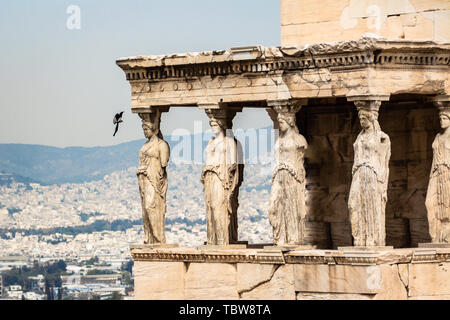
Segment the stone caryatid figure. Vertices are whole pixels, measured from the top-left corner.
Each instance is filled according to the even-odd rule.
[[[204,186],[205,202],[207,217],[207,245],[226,245],[238,241],[237,211],[238,205],[238,193],[241,182],[242,184],[241,164],[238,163],[238,155],[237,142],[231,132],[231,120],[235,113],[228,110],[218,109],[220,110],[207,109],[206,112],[210,119],[210,126],[214,135],[209,142],[206,148],[206,162],[201,175],[201,181]]]
[[[270,194],[269,217],[269,221],[273,228],[273,240],[275,245],[304,245],[306,214],[306,204],[305,199],[306,195],[305,180],[304,157],[305,152],[308,146],[306,139],[300,134],[296,124],[296,113],[301,109],[300,105],[285,104],[283,105],[276,105],[272,108],[277,113],[276,124],[279,129],[279,136],[275,143],[274,149],[276,162],[272,177],[272,185]]]
[[[355,101],[362,130],[359,134],[354,144],[354,162],[352,170],[352,180],[348,203],[352,233],[354,241],[354,246],[384,246],[386,237],[385,224],[385,211],[387,199],[387,194],[389,171],[389,163],[391,152],[391,143],[388,135],[381,131],[378,121],[378,114],[381,101]]]
[[[433,243],[450,243],[450,107],[449,102],[436,102],[439,109],[439,114],[441,130],[437,135],[432,145],[433,151],[433,159],[426,199],[426,206],[428,218],[430,234]]]
[[[165,232],[166,194],[168,184],[166,168],[168,164],[170,155],[170,149],[168,143],[162,139],[162,136],[159,130],[160,112],[152,114],[140,114],[142,121],[142,126],[145,136],[148,140],[141,149],[139,155],[139,165],[137,173],[141,199],[144,230],[145,236],[144,244],[166,244]]]

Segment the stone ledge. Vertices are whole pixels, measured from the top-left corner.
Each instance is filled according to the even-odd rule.
[[[448,279],[448,271],[450,267],[450,249],[396,249],[365,253],[355,252],[349,257],[345,252],[334,250],[297,250],[284,252],[280,250],[245,249],[225,250],[198,250],[190,248],[172,248],[142,249],[137,248],[131,250],[135,261],[133,269],[135,280],[135,298],[139,300],[148,299],[185,299],[201,300],[206,299],[235,300],[239,299],[266,300],[301,300],[320,299],[347,300],[372,299],[377,300],[438,299],[450,297],[450,283]]]
[[[450,261],[450,248],[441,248],[427,249],[421,248],[389,249],[365,251],[349,251],[345,252],[337,250],[293,250],[289,251],[269,249],[231,249],[209,248],[196,249],[187,247],[169,248],[158,247],[148,248],[141,246],[136,246],[132,245],[130,248],[132,257],[136,261],[192,262],[217,263],[260,263],[283,264],[332,264],[373,265],[391,263],[414,263],[445,262]]]

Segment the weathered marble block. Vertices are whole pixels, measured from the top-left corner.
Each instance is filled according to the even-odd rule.
[[[219,299],[230,300],[247,299],[260,300],[264,299],[289,300],[363,300],[450,299],[450,248],[389,249],[345,250],[290,250],[285,251],[274,249],[217,249],[213,250],[185,248],[146,249],[140,248],[131,250],[134,259],[135,299],[167,299],[208,300]]]

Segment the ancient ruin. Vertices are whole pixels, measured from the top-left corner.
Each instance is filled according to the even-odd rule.
[[[281,0],[281,47],[248,46],[208,52],[130,57],[116,60],[131,85],[132,111],[147,119],[168,111],[171,106],[194,107],[206,110],[215,136],[208,144],[207,158],[201,179],[204,184],[208,230],[207,244],[221,244],[221,248],[167,248],[132,246],[137,299],[405,299],[450,298],[450,282],[444,269],[450,267],[450,153],[449,118],[450,6],[448,1],[315,1]],[[280,133],[277,143],[277,166],[273,174],[269,214],[274,234],[274,246],[250,244],[243,248],[226,247],[237,241],[237,222],[238,192],[242,179],[242,172],[236,162],[236,140],[225,132],[232,129],[232,118],[244,108],[265,108]],[[166,158],[162,152],[150,175],[158,174],[157,185],[143,184],[142,172],[138,171],[142,198],[158,190],[157,210],[149,208],[143,199],[143,210],[150,215],[158,211],[157,225],[162,224]],[[317,249],[297,248],[285,249],[283,245],[310,245]],[[158,233],[149,243],[163,242],[164,237]],[[144,145],[142,153],[152,153]]]

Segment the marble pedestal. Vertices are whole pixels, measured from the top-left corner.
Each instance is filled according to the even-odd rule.
[[[297,250],[287,251],[263,249],[198,249],[181,247],[177,248],[147,248],[141,246],[130,249],[134,262],[135,299],[193,299],[200,300],[221,299],[225,300],[254,299],[318,300],[316,299],[339,300],[430,299],[450,299],[450,249],[445,248],[425,249],[417,248],[361,251],[317,250]]]
[[[450,250],[450,243],[419,243],[418,246],[420,248],[449,248]]]

